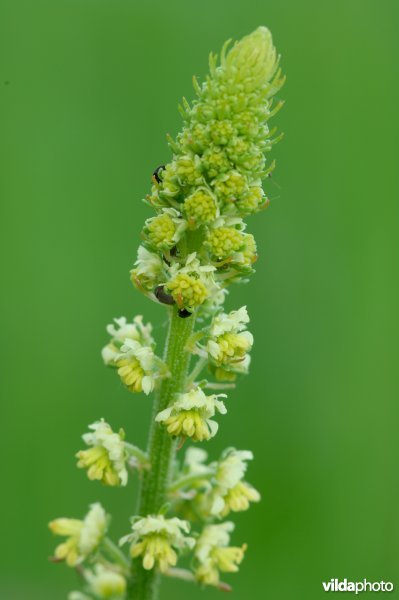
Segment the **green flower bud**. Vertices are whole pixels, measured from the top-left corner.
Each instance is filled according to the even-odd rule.
[[[193,228],[198,227],[204,224],[210,223],[215,220],[218,215],[218,208],[214,197],[207,191],[199,189],[187,198],[184,203],[183,209],[188,221],[190,227]]]
[[[242,252],[244,258],[242,263],[249,266],[253,264],[257,259],[257,248],[254,236],[251,234],[245,234],[245,244],[244,248]]]
[[[223,260],[229,258],[233,253],[238,252],[244,248],[245,244],[245,234],[235,228],[229,227],[220,227],[210,231],[207,237],[206,245],[212,255],[218,260]]]
[[[273,44],[271,32],[265,27],[259,27],[259,28],[235,44],[228,54],[224,62],[225,72],[225,77],[229,82],[243,85],[247,93],[267,87],[275,74],[278,66],[278,61],[275,48]]]
[[[179,308],[185,308],[189,310],[192,310],[201,305],[208,296],[209,294],[207,287],[200,279],[187,273],[178,273],[174,278],[167,282],[166,287],[170,292]]]
[[[260,128],[259,121],[251,111],[246,111],[236,114],[233,121],[235,126],[238,133],[245,137],[249,139],[258,138]]]
[[[149,220],[148,225],[148,237],[151,243],[158,248],[173,246],[173,239],[176,231],[176,227],[171,217],[167,214],[162,214]]]
[[[176,164],[173,162],[166,165],[166,166],[162,173],[162,185],[159,191],[159,196],[163,199],[173,198],[178,195],[181,191],[177,178],[177,171]]]
[[[205,299],[212,296],[217,293],[220,289],[215,281],[214,276],[215,267],[211,265],[202,265],[195,252],[188,255],[183,266],[179,263],[175,263],[170,267],[168,272],[169,278],[165,285],[165,289],[170,292],[179,309],[186,309],[192,312],[205,301]]]
[[[176,162],[176,172],[179,182],[182,186],[192,185],[191,186],[200,184],[202,180],[202,176],[200,172],[200,161],[198,156],[183,155],[178,158]]]
[[[164,251],[173,247],[180,239],[187,225],[185,221],[181,218],[180,214],[177,210],[170,208],[165,208],[162,213],[146,221],[143,231],[144,236],[146,236],[149,243],[152,246],[156,249]]]
[[[220,121],[216,120],[211,123],[209,127],[210,132],[210,136],[213,142],[217,145],[226,145],[233,136],[236,130],[230,120],[224,120]]]
[[[245,139],[245,137],[240,136],[236,136],[232,138],[227,148],[227,153],[230,159],[235,163],[239,162],[242,156],[246,155],[250,152],[251,148],[251,143]]]
[[[196,123],[191,129],[188,128],[184,130],[179,137],[179,141],[181,145],[185,150],[189,152],[191,151],[200,154],[206,149],[209,144],[209,135],[208,128],[204,125],[200,123]]]
[[[231,142],[227,148],[227,152],[230,159],[236,166],[240,170],[250,174],[261,173],[264,169],[266,160],[262,150],[255,145],[247,141],[242,137],[236,137],[231,140]]]
[[[247,189],[247,181],[246,177],[237,171],[231,169],[231,171],[217,178],[215,185],[215,191],[224,201],[233,201],[238,199]]]
[[[238,200],[235,205],[236,209],[242,214],[245,215],[257,212],[260,209],[266,207],[268,203],[268,199],[265,197],[263,189],[260,185],[254,185],[249,188]]]
[[[225,150],[220,147],[216,146],[212,146],[206,150],[202,158],[203,165],[207,172],[209,178],[214,178],[221,174],[225,173],[231,169],[231,164],[225,151]]]
[[[271,149],[272,142],[268,122],[282,104],[278,103],[272,111],[270,99],[285,82],[278,69],[278,60],[269,29],[261,27],[237,43],[228,52],[225,44],[218,67],[215,56],[210,56],[210,75],[202,86],[194,79],[194,86],[198,96],[191,106],[185,99],[181,110],[186,122],[176,141],[170,140],[174,155],[172,162],[163,170],[159,187],[149,199],[155,207],[161,207],[163,202],[175,208],[184,200],[184,212],[192,229],[209,223],[220,215],[245,215],[253,213],[264,207],[265,201],[259,180],[272,170],[273,164],[266,167],[264,152]],[[210,196],[196,195],[199,187],[209,189]],[[209,200],[213,196],[216,202]]]

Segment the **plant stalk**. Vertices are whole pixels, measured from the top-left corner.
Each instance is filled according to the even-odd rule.
[[[164,359],[170,371],[170,376],[164,379],[155,397],[149,435],[147,454],[151,467],[148,471],[144,471],[140,488],[137,514],[142,517],[152,514],[157,514],[167,500],[167,492],[170,482],[171,468],[176,450],[176,443],[163,426],[155,422],[155,418],[158,413],[168,407],[174,399],[175,394],[184,390],[186,382],[190,358],[190,353],[186,351],[185,347],[194,327],[195,317],[181,318],[178,314],[176,307],[170,307],[169,312],[169,326],[165,349]],[[136,600],[155,600],[158,596],[159,576],[155,569],[148,571],[144,570],[140,558],[133,561],[132,585],[129,591],[129,598]]]
[[[114,544],[110,539],[106,537],[102,542],[103,548],[110,559],[116,563],[121,566],[125,573],[129,572],[130,566],[130,561],[126,558],[125,554],[121,551],[119,547]]]

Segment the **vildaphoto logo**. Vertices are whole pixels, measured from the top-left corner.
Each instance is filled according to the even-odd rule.
[[[332,579],[327,582],[322,582],[323,587],[325,592],[353,592],[356,594],[363,592],[389,592],[393,591],[394,587],[393,583],[384,581],[376,582],[369,582],[365,579],[357,582],[349,581],[345,578],[344,580]]]

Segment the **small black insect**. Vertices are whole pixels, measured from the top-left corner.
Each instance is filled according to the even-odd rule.
[[[171,294],[166,293],[163,285],[159,285],[155,290],[155,295],[159,302],[160,302],[167,305],[171,305],[175,304],[175,302]]]
[[[154,171],[152,175],[158,184],[159,183],[161,182],[160,176],[160,172],[165,169],[165,165],[159,165]]]
[[[187,318],[191,316],[193,314],[187,310],[187,309],[182,308],[184,309],[180,309],[178,312],[179,317],[183,318]]]

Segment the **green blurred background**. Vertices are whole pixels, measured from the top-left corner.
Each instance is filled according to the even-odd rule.
[[[143,220],[151,213],[140,200],[149,191],[151,171],[170,157],[164,134],[180,129],[177,104],[183,94],[192,98],[191,76],[206,74],[208,52],[218,50],[227,37],[239,38],[261,24],[271,27],[288,79],[281,95],[288,101],[276,121],[287,137],[276,149],[277,171],[266,189],[273,201],[268,211],[249,220],[261,251],[256,274],[249,285],[231,290],[230,308],[248,304],[256,337],[251,376],[241,381],[216,439],[206,446],[213,458],[227,445],[253,449],[256,457],[248,477],[263,493],[263,502],[238,517],[234,542],[247,541],[249,550],[239,576],[227,578],[234,586],[234,599],[310,600],[324,597],[321,582],[332,577],[392,581],[399,587],[398,371],[398,117],[399,6],[397,0],[241,0],[161,1],[105,0],[2,0],[0,4],[0,87],[2,314],[2,456],[0,600],[62,600],[77,583],[73,571],[47,562],[56,542],[45,525],[54,516],[83,516],[88,504],[98,499],[114,514],[112,532],[115,538],[127,531],[127,520],[135,504],[136,482],[125,489],[103,489],[75,468],[74,455],[87,424],[103,416],[116,427],[124,426],[130,440],[144,445],[150,414],[150,400],[124,391],[114,374],[103,367],[99,351],[107,339],[104,327],[115,316],[141,313],[152,319],[161,338],[164,312],[135,291],[128,280]],[[217,598],[219,593],[168,581],[162,590],[165,600]]]

